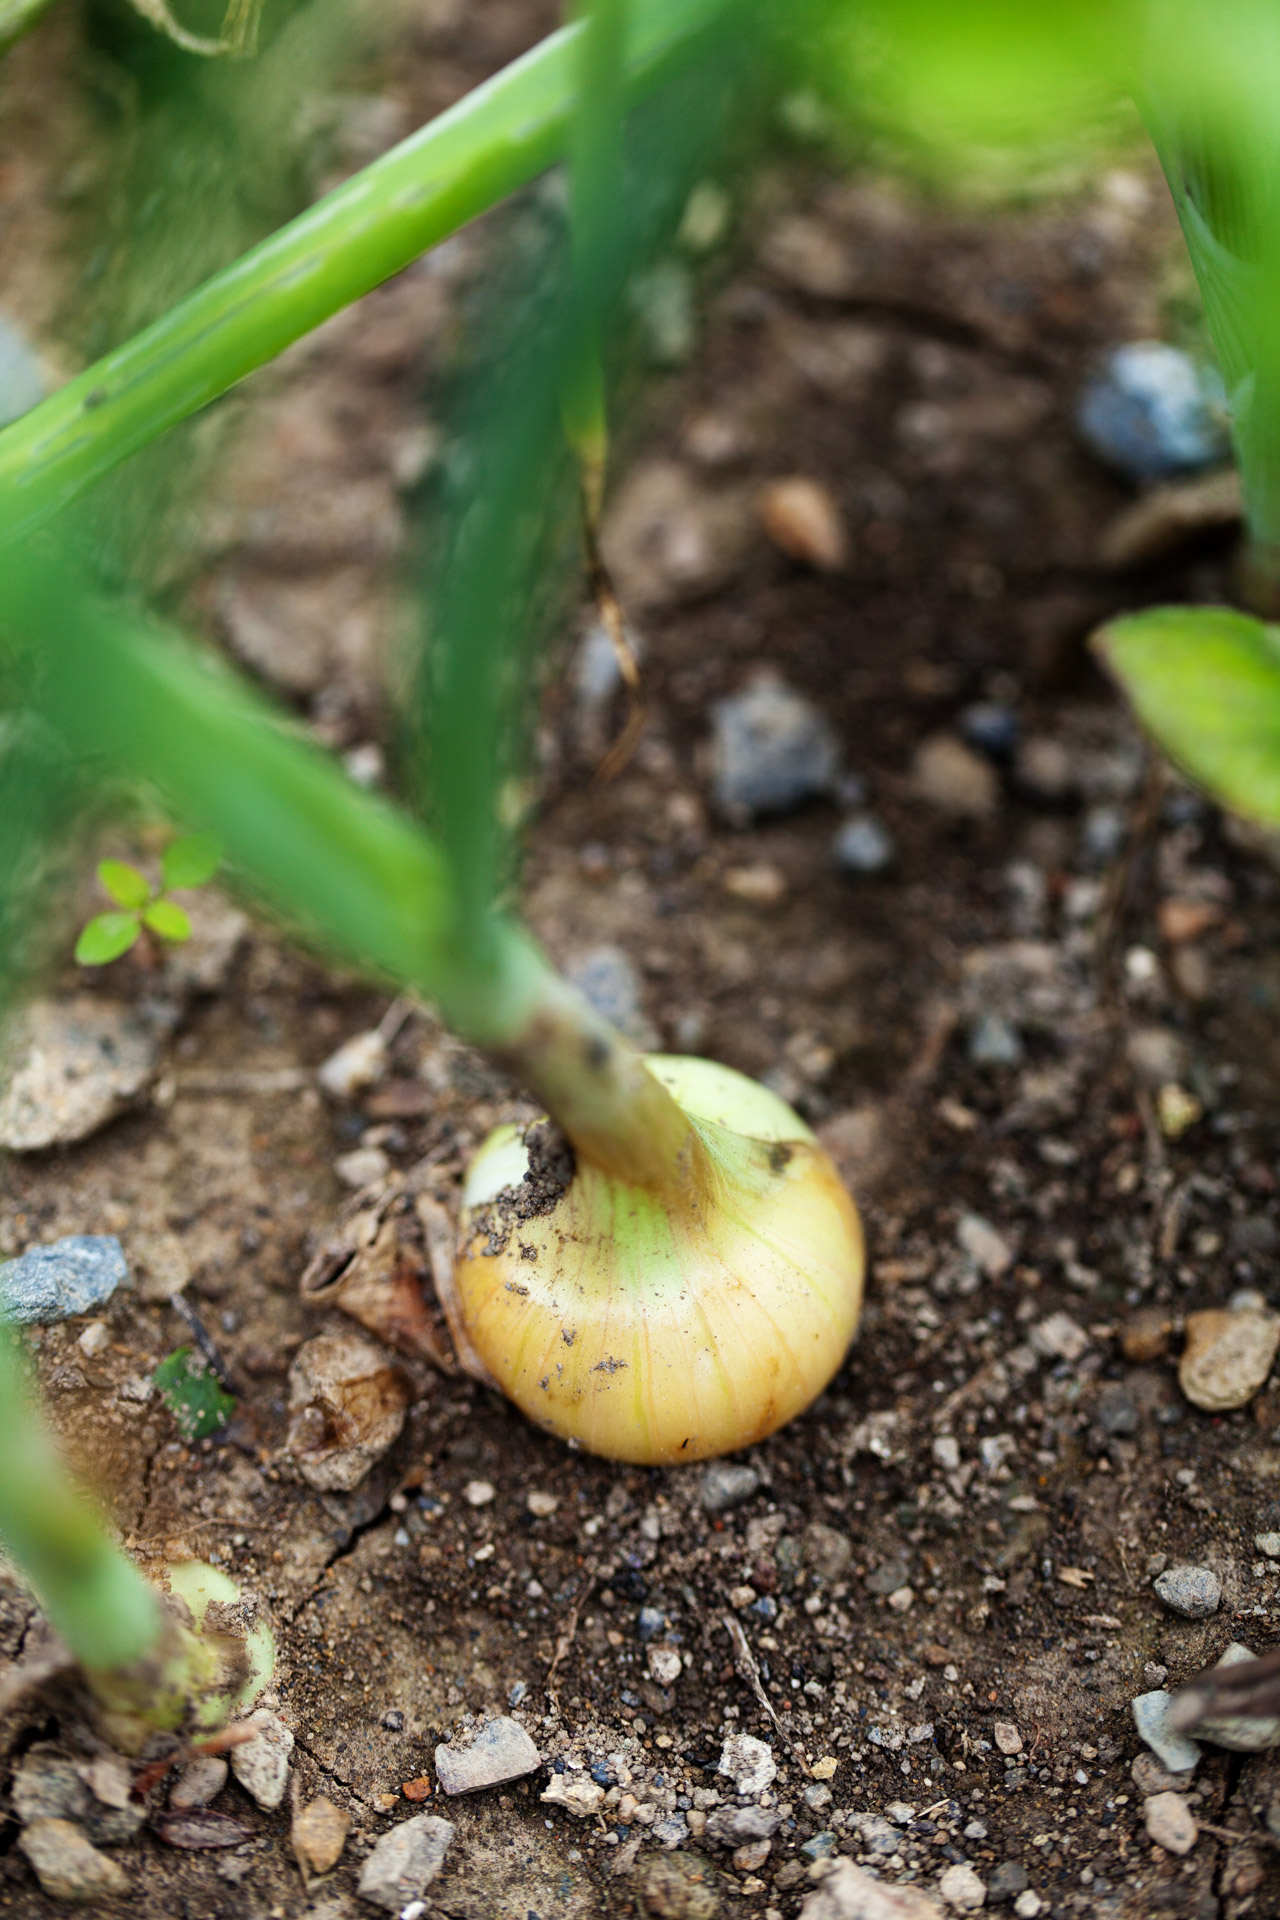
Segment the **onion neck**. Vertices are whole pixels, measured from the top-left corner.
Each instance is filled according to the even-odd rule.
[[[579,1158],[611,1177],[674,1201],[703,1185],[710,1172],[708,1153],[693,1122],[647,1066],[641,1054],[558,975],[526,937],[506,926],[496,929],[491,966],[443,1010],[452,1025],[522,1083],[566,1134]]]

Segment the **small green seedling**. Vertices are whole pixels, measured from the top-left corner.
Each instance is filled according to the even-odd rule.
[[[135,946],[144,928],[166,941],[179,944],[191,938],[190,917],[178,903],[168,897],[173,890],[199,888],[211,880],[221,860],[221,846],[215,835],[201,832],[174,840],[161,856],[162,885],[157,889],[138,868],[118,860],[102,860],[97,869],[99,881],[118,907],[95,916],[84,926],[75,946],[75,959],[83,965],[102,966],[114,961]]]
[[[225,1426],[235,1409],[235,1398],[224,1390],[205,1358],[189,1345],[177,1349],[155,1368],[153,1381],[174,1418],[184,1440],[191,1442],[209,1437]]]

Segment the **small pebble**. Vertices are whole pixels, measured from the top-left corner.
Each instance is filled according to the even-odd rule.
[[[987,1887],[972,1867],[965,1863],[954,1863],[940,1875],[938,1890],[944,1901],[955,1911],[963,1913],[976,1912],[986,1903]]]
[[[1099,375],[1086,386],[1075,417],[1079,433],[1096,455],[1139,485],[1200,471],[1224,461],[1230,454],[1225,402],[1219,377],[1177,348],[1157,340],[1129,343],[1112,352]]]
[[[1164,1138],[1174,1141],[1179,1139],[1203,1117],[1203,1106],[1199,1099],[1185,1088],[1173,1082],[1160,1088],[1156,1100],[1156,1115]]]
[[[1136,1432],[1139,1422],[1139,1409],[1128,1388],[1122,1383],[1110,1383],[1104,1387],[1099,1395],[1095,1411],[1096,1422],[1103,1432],[1114,1437],[1126,1437]]]
[[[1172,1611],[1187,1619],[1196,1620],[1209,1617],[1217,1611],[1221,1601],[1221,1580],[1211,1568],[1181,1564],[1162,1572],[1153,1583],[1157,1597]]]
[[[1144,1804],[1144,1821],[1150,1839],[1168,1852],[1179,1855],[1187,1854],[1194,1845],[1198,1834],[1196,1821],[1184,1796],[1171,1790],[1148,1797]]]
[[[1129,1318],[1120,1331],[1120,1346],[1125,1359],[1136,1364],[1149,1364],[1167,1354],[1173,1329],[1172,1317],[1167,1309],[1156,1306],[1139,1308]]]
[[[31,1002],[12,1018],[7,1035],[8,1074],[0,1088],[0,1148],[18,1152],[40,1151],[86,1138],[125,1108],[135,1104],[150,1085],[175,1014],[171,1006],[122,1004],[95,993]]]
[[[388,1058],[387,1043],[380,1032],[375,1029],[354,1035],[325,1061],[317,1071],[316,1078],[322,1089],[333,1099],[347,1101],[377,1082],[385,1074]]]
[[[455,1831],[452,1823],[434,1815],[420,1813],[380,1836],[361,1871],[357,1890],[363,1899],[394,1913],[400,1914],[409,1902],[417,1900],[440,1871]]]
[[[120,1285],[129,1284],[130,1276],[122,1245],[116,1236],[74,1235],[36,1248],[0,1265],[0,1315],[12,1325],[45,1325],[91,1311],[105,1303]]]
[[[732,1847],[763,1838],[771,1838],[781,1824],[781,1815],[777,1810],[751,1806],[720,1808],[709,1816],[705,1832],[707,1839],[714,1844]]]
[[[1022,1737],[1016,1725],[1009,1722],[995,1721],[993,1727],[993,1737],[998,1750],[1004,1755],[1008,1756],[1020,1753],[1023,1749]]]
[[[1280,1532],[1268,1532],[1259,1534],[1254,1537],[1254,1545],[1259,1552],[1272,1559],[1280,1559]]]
[[[32,1866],[43,1890],[54,1899],[79,1905],[122,1897],[130,1891],[130,1882],[119,1864],[95,1848],[78,1826],[62,1818],[43,1818],[32,1821],[19,1836],[17,1843]]]
[[[827,488],[809,477],[798,475],[774,481],[764,488],[757,503],[760,519],[768,538],[787,556],[818,571],[839,571],[847,564],[849,547],[847,528],[838,507]]]
[[[725,1741],[717,1771],[732,1780],[739,1795],[744,1798],[759,1796],[777,1777],[777,1769],[770,1746],[764,1741],[750,1734],[735,1734]]]
[[[762,1483],[761,1475],[754,1467],[716,1460],[706,1469],[700,1491],[700,1503],[706,1513],[718,1514],[744,1502],[757,1492]]]
[[[1208,1309],[1187,1316],[1186,1343],[1178,1368],[1179,1384],[1188,1401],[1208,1412],[1223,1412],[1246,1406],[1266,1381],[1280,1345],[1280,1315],[1254,1308],[1235,1311]]]
[[[1020,1862],[1006,1861],[996,1867],[988,1883],[987,1892],[988,1905],[995,1906],[1009,1903],[1028,1888],[1028,1877],[1026,1869]]]
[[[1022,1039],[1016,1027],[1002,1015],[986,1011],[978,1016],[969,1027],[967,1047],[969,1058],[973,1064],[985,1067],[1016,1067],[1022,1064],[1025,1057],[1025,1050]]]
[[[835,863],[846,872],[859,875],[875,875],[885,872],[896,859],[896,847],[892,835],[873,813],[858,813],[845,820],[837,831],[833,843]]]
[[[525,1728],[509,1717],[498,1717],[486,1723],[469,1746],[461,1749],[441,1744],[435,1750],[436,1773],[443,1791],[451,1795],[474,1792],[520,1778],[536,1770],[542,1764],[537,1749]]]
[[[1099,803],[1089,809],[1083,819],[1080,838],[1082,854],[1087,863],[1094,866],[1105,866],[1118,857],[1127,839],[1127,823],[1124,809],[1112,803]]]
[[[646,1645],[665,1629],[667,1623],[665,1615],[661,1610],[650,1607],[642,1607],[637,1617],[637,1635],[642,1645]]]
[[[683,1670],[681,1656],[678,1650],[672,1647],[650,1646],[648,1654],[648,1668],[653,1679],[662,1686],[673,1686],[680,1677]]]
[[[272,1811],[281,1805],[287,1788],[294,1735],[277,1714],[264,1707],[248,1716],[247,1723],[256,1729],[255,1737],[231,1749],[230,1756],[231,1768],[237,1780],[262,1809]]]
[[[1198,1764],[1201,1754],[1199,1746],[1171,1724],[1169,1719],[1172,1696],[1161,1687],[1134,1698],[1131,1709],[1139,1736],[1172,1774],[1190,1773]]]
[[[1027,1889],[1015,1898],[1013,1910],[1018,1920],[1034,1920],[1042,1913],[1043,1903],[1041,1899],[1033,1890]]]
[[[999,799],[999,782],[990,764],[952,734],[941,733],[928,737],[917,750],[912,766],[912,782],[918,794],[941,811],[959,818],[986,818],[995,813]]]
[[[840,745],[828,719],[807,699],[785,685],[775,673],[760,674],[745,689],[717,703],[713,709],[713,780],[716,805],[731,822],[791,811],[805,801],[831,791],[839,773]]]
[[[653,1920],[718,1920],[722,1912],[722,1901],[717,1885],[718,1877],[709,1862],[693,1853],[665,1854],[650,1853],[642,1858],[637,1869],[637,1879],[644,1912]]]
[[[539,1797],[543,1803],[559,1806],[576,1817],[587,1818],[597,1813],[604,1804],[606,1790],[585,1774],[552,1774],[547,1787]]]
[[[110,1345],[110,1329],[104,1320],[93,1320],[87,1324],[78,1337],[77,1344],[82,1354],[87,1358],[96,1358]]]
[[[1031,1328],[1030,1340],[1035,1351],[1045,1357],[1059,1359],[1072,1364],[1081,1359],[1089,1347],[1089,1336],[1068,1314],[1059,1310]]]
[[[532,1490],[526,1495],[526,1505],[528,1510],[534,1517],[545,1518],[555,1513],[560,1503],[559,1496],[546,1491]]]
[[[182,1768],[169,1793],[169,1806],[176,1811],[187,1811],[208,1806],[225,1787],[229,1773],[228,1761],[218,1755],[199,1755]]]
[[[725,872],[722,883],[725,893],[750,905],[765,907],[777,906],[787,897],[788,885],[786,877],[780,868],[770,862],[757,862],[749,865],[733,867]]]
[[[975,1213],[966,1213],[960,1217],[956,1235],[959,1245],[986,1277],[997,1280],[1013,1265],[1013,1252],[1004,1236],[986,1219]]]
[[[377,1184],[386,1178],[391,1166],[390,1158],[383,1149],[378,1147],[357,1148],[336,1157],[333,1163],[334,1172],[343,1185],[354,1191]]]
[[[846,1858],[840,1858],[805,1900],[800,1912],[800,1920],[942,1920],[943,1911],[936,1901],[917,1887],[903,1884],[893,1885],[862,1869]]]
[[[744,1873],[754,1873],[759,1871],[765,1863],[771,1850],[772,1842],[767,1838],[746,1843],[734,1850],[731,1860],[736,1871]]]
[[[291,1842],[295,1855],[306,1871],[315,1874],[323,1874],[331,1871],[341,1857],[351,1824],[350,1815],[323,1796],[300,1808],[294,1813],[291,1828]]]
[[[1154,1752],[1144,1751],[1136,1755],[1130,1765],[1130,1775],[1135,1785],[1144,1798],[1163,1791],[1186,1791],[1192,1784],[1191,1773],[1187,1771],[1180,1773],[1171,1772],[1157,1757]]]
[[[968,744],[995,759],[1005,759],[1013,752],[1019,737],[1019,722],[1016,714],[1009,708],[996,702],[976,702],[964,709],[959,718],[959,733]]]
[[[477,1479],[468,1482],[464,1489],[464,1498],[471,1507],[480,1508],[493,1502],[496,1497],[496,1489],[492,1482]]]

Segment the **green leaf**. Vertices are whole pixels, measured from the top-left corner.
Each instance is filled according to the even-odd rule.
[[[153,890],[151,884],[143,874],[129,864],[113,860],[102,860],[97,867],[97,876],[104,888],[121,908],[139,909],[149,901]]]
[[[1095,650],[1126,691],[1140,719],[1162,749],[1215,798],[1239,814],[1269,824],[1280,824],[1280,628],[1220,607],[1155,609],[1110,624],[1093,637]]]
[[[175,840],[165,851],[162,861],[163,882],[167,891],[177,888],[197,888],[207,884],[219,866],[222,856],[220,839],[212,833],[197,833]]]
[[[139,937],[140,921],[137,912],[116,912],[108,911],[96,916],[86,924],[76,943],[75,958],[82,965],[101,966],[113,961],[131,948]]]
[[[167,899],[160,899],[150,904],[142,913],[143,923],[151,930],[166,940],[177,943],[185,942],[190,939],[192,930],[189,915],[176,903]]]
[[[189,1345],[176,1350],[155,1368],[153,1379],[185,1440],[194,1441],[207,1437],[225,1426],[235,1409],[235,1398],[223,1389],[203,1356]]]

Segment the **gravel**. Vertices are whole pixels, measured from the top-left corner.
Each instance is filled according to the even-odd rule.
[[[1027,1889],[1029,1882],[1027,1871],[1020,1862],[1006,1861],[996,1867],[987,1884],[987,1905],[994,1906],[1011,1903],[1016,1897]]]
[[[252,1739],[231,1749],[230,1756],[231,1769],[239,1783],[261,1808],[271,1812],[282,1804],[288,1784],[294,1735],[276,1713],[264,1708],[248,1716],[247,1723],[257,1729]]]
[[[1198,1833],[1195,1819],[1183,1795],[1172,1791],[1165,1791],[1147,1798],[1144,1804],[1144,1821],[1149,1838],[1168,1852],[1179,1855],[1186,1854],[1194,1846]]]
[[[128,1265],[119,1239],[104,1235],[74,1235],[31,1250],[16,1259],[0,1265],[0,1314],[13,1325],[45,1325],[94,1310],[110,1299],[117,1287],[130,1283]]]
[[[536,1770],[541,1763],[538,1751],[526,1729],[517,1721],[503,1715],[486,1723],[469,1746],[460,1749],[450,1745],[438,1745],[435,1751],[435,1767],[440,1786],[446,1794],[453,1795],[475,1792],[523,1777]]]
[[[948,1906],[958,1913],[976,1912],[984,1905],[987,1895],[986,1885],[974,1869],[966,1863],[954,1863],[943,1871],[938,1883],[938,1891]]]
[[[1206,1619],[1217,1611],[1222,1598],[1220,1577],[1210,1568],[1186,1564],[1181,1564],[1168,1569],[1159,1575],[1153,1583],[1157,1597],[1172,1611],[1189,1620]]]
[[[771,1747],[766,1742],[750,1734],[734,1734],[725,1741],[717,1771],[732,1780],[740,1797],[756,1797],[770,1785],[778,1775]]]
[[[1197,1764],[1201,1756],[1199,1745],[1168,1723],[1173,1696],[1165,1689],[1155,1689],[1134,1698],[1131,1709],[1139,1736],[1172,1774],[1189,1773]]]
[[[182,1768],[169,1792],[169,1806],[176,1811],[187,1811],[208,1806],[226,1786],[229,1774],[228,1762],[218,1755],[199,1755]]]
[[[763,1483],[761,1473],[754,1467],[718,1461],[709,1465],[704,1474],[700,1491],[700,1501],[704,1511],[710,1514],[719,1514],[742,1503],[754,1495]]]
[[[1141,341],[1124,345],[1111,353],[1100,375],[1086,386],[1076,413],[1078,431],[1095,454],[1139,485],[1205,469],[1228,458],[1229,444],[1220,379],[1180,350],[1158,341]]]
[[[941,733],[930,736],[920,744],[913,761],[912,781],[917,793],[942,812],[961,818],[986,818],[995,813],[999,800],[999,782],[990,764],[952,734]]]
[[[0,1095],[0,1148],[18,1152],[35,1152],[85,1139],[142,1096],[156,1072],[161,1044],[174,1022],[173,1008],[149,1005],[129,1006],[86,993],[61,1001],[33,1001],[13,1022],[7,1040],[8,1079]]]
[[[589,1818],[598,1812],[606,1799],[606,1790],[587,1776],[580,1774],[553,1774],[540,1799],[546,1804],[558,1806],[579,1818]]]
[[[423,1814],[411,1818],[380,1837],[361,1870],[357,1891],[364,1900],[397,1914],[420,1895],[439,1873],[455,1832],[453,1824],[435,1815]]]
[[[864,812],[851,816],[842,823],[835,836],[832,845],[835,862],[845,872],[856,875],[871,876],[885,872],[896,859],[896,844],[887,827],[872,813]]]
[[[777,675],[763,674],[738,693],[717,703],[713,709],[713,787],[717,807],[729,821],[742,823],[759,816],[789,812],[812,798],[831,792],[839,773],[840,747],[829,721],[811,702],[785,685]]]
[[[943,1920],[943,1910],[934,1899],[912,1886],[889,1886],[847,1860],[841,1859],[815,1890],[808,1895],[800,1911],[800,1920]]]
[[[86,1904],[123,1896],[130,1891],[130,1883],[121,1866],[94,1847],[84,1833],[70,1821],[59,1818],[41,1818],[27,1825],[17,1841],[35,1872],[43,1890],[53,1898],[75,1904]]]
[[[1236,1311],[1212,1309],[1189,1314],[1186,1324],[1186,1344],[1178,1368],[1179,1385],[1187,1399],[1202,1410],[1218,1413],[1245,1407],[1265,1383],[1280,1345],[1280,1316],[1255,1307]]]
[[[705,1832],[709,1843],[730,1847],[734,1847],[754,1841],[770,1839],[781,1825],[781,1815],[776,1811],[753,1806],[718,1809],[709,1816]]]
[[[993,1013],[982,1013],[975,1018],[968,1030],[967,1048],[970,1061],[976,1065],[986,1067],[1016,1067],[1022,1064],[1025,1057],[1025,1047],[1017,1028],[1003,1016]]]

